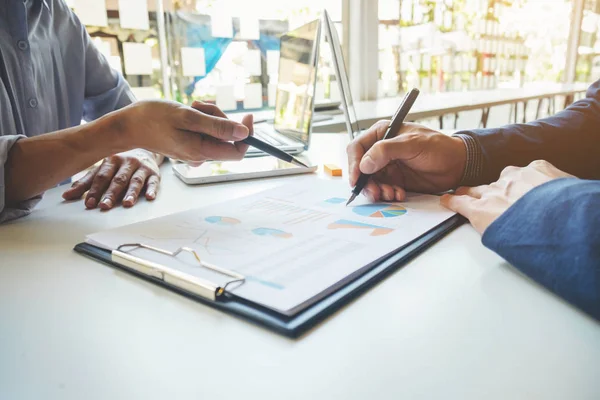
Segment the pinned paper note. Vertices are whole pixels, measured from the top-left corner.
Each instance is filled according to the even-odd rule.
[[[82,23],[87,26],[92,26],[105,27],[108,25],[106,4],[105,0],[74,0],[73,4],[75,12]]]
[[[262,99],[262,83],[253,83],[245,85],[244,92],[244,109],[255,109],[262,108],[263,104]]]
[[[237,107],[237,103],[235,98],[234,85],[221,85],[216,87],[216,104],[221,110],[226,111],[235,110]]]
[[[205,53],[204,48],[198,47],[200,48],[183,47],[181,50],[181,60],[182,70],[183,76],[189,77],[206,76],[206,70]]]
[[[240,39],[251,40],[260,40],[260,34],[259,21],[257,18],[245,17],[241,17],[240,20]]]
[[[269,85],[268,83],[268,106],[271,107],[275,107],[276,105],[277,86],[278,85],[274,83],[270,83]]]
[[[151,48],[147,45],[143,43],[137,43],[125,42],[123,45],[123,50],[125,73],[128,75],[152,75],[152,59]]]
[[[271,50],[267,50],[266,55],[267,53],[267,69],[268,75],[278,75],[279,71],[279,66],[280,52],[278,51]]]
[[[120,26],[126,29],[149,30],[149,18],[147,0],[119,0],[119,14]]]
[[[212,13],[211,18],[211,33],[212,37],[233,38],[233,23],[231,15],[223,10],[219,10]]]
[[[261,55],[260,50],[248,50],[244,58],[244,67],[247,73],[251,76],[258,76],[262,75],[261,64]]]
[[[131,90],[135,96],[137,100],[151,100],[160,98],[159,94],[155,88],[151,87],[130,87]]]

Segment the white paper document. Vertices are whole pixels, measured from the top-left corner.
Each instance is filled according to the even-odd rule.
[[[244,109],[258,109],[263,107],[263,100],[262,93],[263,89],[261,83],[253,83],[245,85],[244,90]]]
[[[89,235],[86,242],[111,250],[125,243],[141,243],[172,251],[184,246],[194,249],[204,261],[244,275],[247,282],[231,290],[233,294],[287,315],[291,315],[320,299],[385,256],[430,230],[455,214],[440,206],[438,196],[410,194],[406,202],[373,204],[360,197],[350,206],[345,206],[350,189],[345,181],[315,180],[284,186],[243,198]],[[200,266],[191,256],[183,255],[175,258],[139,248],[129,254],[184,273],[223,285],[227,278]]]
[[[75,13],[83,24],[87,26],[91,26],[106,27],[108,24],[106,2],[105,0],[74,0],[73,4]]]
[[[181,58],[182,70],[183,76],[188,77],[198,77],[206,75],[206,68],[205,53],[204,48],[200,47],[196,48],[188,47],[182,47],[181,50]]]
[[[125,42],[123,45],[123,50],[125,74],[130,75],[152,75],[152,57],[151,48],[144,43],[139,43]]]
[[[237,109],[237,103],[235,93],[235,87],[232,85],[220,85],[216,87],[216,104],[220,109],[224,111],[229,111]]]
[[[228,12],[219,11],[215,12],[211,15],[211,37],[233,38],[233,23],[231,15]]]
[[[149,30],[149,18],[147,0],[119,0],[119,18],[121,27],[126,29]]]
[[[251,76],[262,76],[261,61],[261,54],[260,50],[248,50],[244,57],[244,68],[247,73]]]
[[[244,17],[239,19],[240,25],[240,31],[239,33],[240,39],[249,40],[260,40],[260,27],[259,20],[256,18],[248,17]]]

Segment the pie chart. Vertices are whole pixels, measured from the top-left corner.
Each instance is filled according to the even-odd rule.
[[[393,218],[401,216],[407,213],[407,210],[403,207],[395,205],[387,204],[368,204],[354,207],[353,212],[357,214],[365,217],[380,218]]]
[[[210,217],[205,218],[205,221],[209,223],[227,226],[237,225],[238,224],[242,222],[237,219],[229,217],[217,216],[212,216]]]

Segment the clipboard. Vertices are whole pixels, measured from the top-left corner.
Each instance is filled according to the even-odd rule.
[[[227,290],[229,286],[243,282],[244,276],[213,265],[202,263],[202,266],[230,277],[226,284],[222,286],[203,280],[185,286],[176,276],[169,280],[160,275],[161,265],[143,263],[141,270],[139,260],[128,258],[126,248],[141,247],[175,257],[182,252],[194,250],[181,248],[173,253],[141,244],[123,244],[118,250],[110,251],[83,242],[75,246],[74,250],[83,255],[132,274],[147,281],[166,288],[196,301],[263,327],[290,338],[298,338],[344,306],[381,281],[467,220],[458,214],[451,217],[419,237],[390,253],[374,265],[332,293],[305,309],[292,316],[287,316],[239,297]]]

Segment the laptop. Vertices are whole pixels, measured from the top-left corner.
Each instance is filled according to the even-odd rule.
[[[339,86],[341,101],[341,107],[344,113],[346,122],[346,128],[351,140],[358,136],[361,132],[353,102],[347,70],[344,59],[341,44],[334,24],[327,10],[324,10],[324,17],[323,15],[325,37],[330,46],[333,60],[332,61],[335,71],[337,81]]]
[[[272,124],[268,123],[258,123],[254,125],[254,136],[290,154],[298,154],[308,149],[315,107],[315,95],[321,31],[321,20],[315,20],[281,36],[280,41],[280,52],[279,73],[276,94],[275,116]],[[265,155],[260,150],[250,147],[246,156],[252,156]]]

